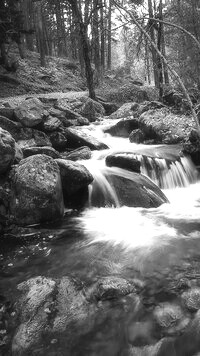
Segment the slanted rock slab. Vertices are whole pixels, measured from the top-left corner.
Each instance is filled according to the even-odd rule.
[[[117,167],[125,169],[131,171],[140,173],[140,169],[141,163],[134,157],[136,156],[132,154],[128,154],[124,153],[125,154],[120,154],[108,155],[106,158],[106,165],[109,167]]]
[[[86,146],[90,148],[92,150],[96,150],[107,149],[108,147],[107,145],[102,142],[98,141],[97,139],[86,133],[80,130],[73,128],[69,128],[65,130],[65,135],[68,141],[68,148],[77,148],[82,146]]]

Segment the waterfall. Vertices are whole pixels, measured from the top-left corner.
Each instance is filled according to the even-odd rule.
[[[150,157],[140,154],[135,154],[135,158],[141,162],[141,172],[147,176],[151,179],[162,189],[170,189],[178,187],[187,187],[188,185],[197,181],[197,172],[195,167],[190,158],[185,156],[179,158],[179,159],[172,161],[162,158]]]

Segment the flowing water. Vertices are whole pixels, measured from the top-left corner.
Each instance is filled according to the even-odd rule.
[[[77,344],[71,355],[91,356],[144,355],[167,355],[192,356],[200,350],[198,343],[194,350],[187,346],[184,353],[182,346],[184,342],[181,338],[172,353],[169,347],[159,353],[152,349],[153,345],[158,345],[160,339],[171,333],[163,332],[162,326],[152,331],[154,324],[152,317],[153,309],[161,303],[172,303],[176,306],[180,304],[180,295],[191,286],[200,287],[200,186],[194,166],[188,158],[184,157],[177,160],[177,146],[168,148],[161,146],[151,147],[127,143],[126,139],[113,138],[103,134],[100,127],[94,125],[92,134],[103,140],[112,148],[108,152],[133,152],[141,162],[143,174],[150,176],[156,183],[160,185],[170,202],[159,207],[149,209],[120,206],[115,192],[110,186],[105,176],[111,168],[105,168],[104,159],[108,151],[94,152],[92,160],[84,163],[91,171],[95,179],[94,185],[90,187],[90,197],[95,184],[102,187],[103,195],[109,196],[113,203],[108,206],[96,208],[90,205],[83,212],[66,212],[65,217],[61,223],[39,227],[35,227],[33,240],[33,228],[28,232],[21,233],[19,243],[16,236],[7,236],[0,255],[1,267],[0,294],[9,299],[15,293],[17,284],[32,277],[40,275],[52,277],[59,277],[70,275],[83,281],[86,285],[90,285],[101,277],[114,276],[137,280],[140,285],[144,286],[142,294],[143,306],[135,302],[134,306],[129,298],[123,299],[123,305],[108,306],[107,315],[102,321],[97,321],[92,331],[77,340]],[[50,355],[66,355],[61,345],[55,345],[54,350]],[[186,311],[182,319],[192,318]],[[190,334],[191,344],[194,337]],[[138,332],[140,337],[135,337]],[[46,350],[43,355],[48,355]]]

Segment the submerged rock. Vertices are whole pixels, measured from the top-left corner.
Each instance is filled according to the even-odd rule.
[[[15,218],[17,224],[22,225],[34,224],[57,219],[62,217],[64,212],[64,208],[60,172],[57,164],[50,156],[38,154],[21,160],[18,166],[14,167],[11,173],[12,192],[11,207],[11,211]]]
[[[117,299],[121,297],[129,294],[135,292],[135,288],[134,284],[122,278],[116,277],[110,276],[112,277],[106,277],[99,279],[97,283],[90,289],[89,295],[88,297],[93,299],[100,300],[104,300]]]
[[[181,297],[185,306],[190,310],[192,311],[196,311],[200,309],[200,288],[193,288],[183,293]]]
[[[15,156],[15,141],[8,131],[4,130],[0,128],[0,174],[2,174],[6,172],[14,160]]]

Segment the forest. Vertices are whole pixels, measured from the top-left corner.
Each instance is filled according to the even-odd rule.
[[[200,0],[0,0],[0,356],[113,356],[200,356],[199,326],[200,322]]]

